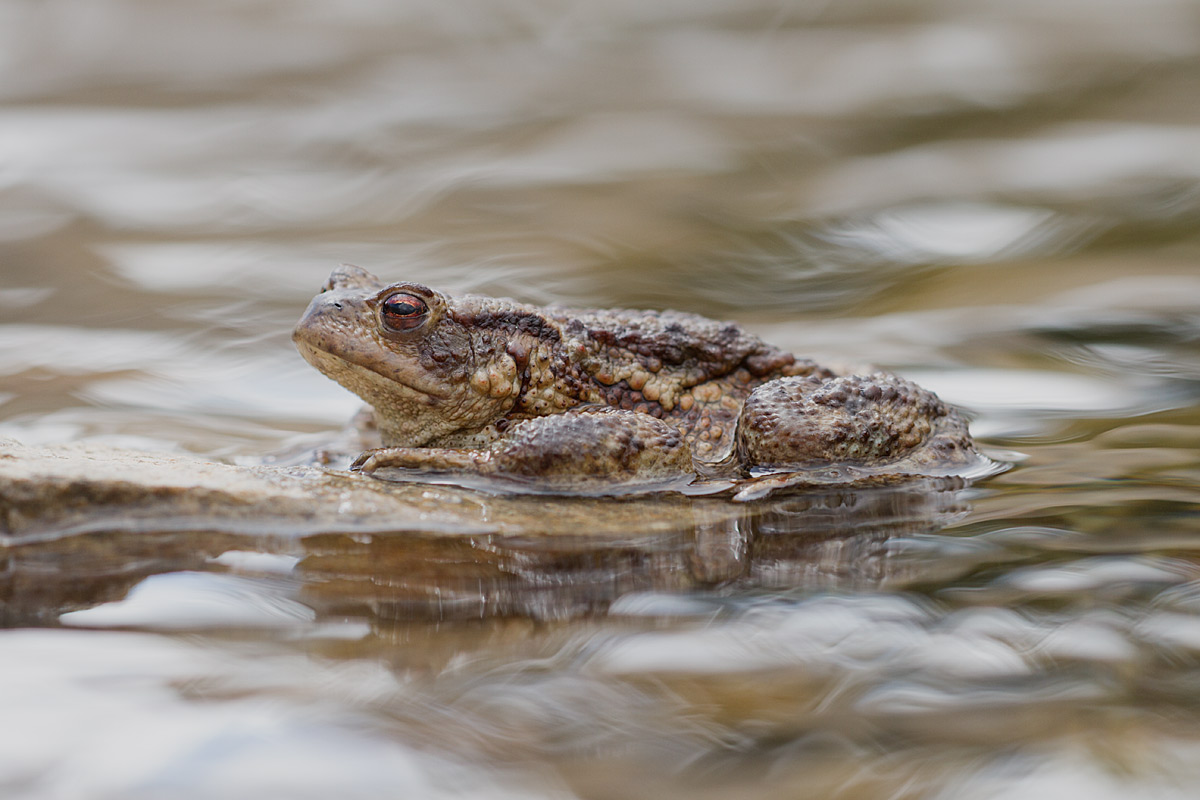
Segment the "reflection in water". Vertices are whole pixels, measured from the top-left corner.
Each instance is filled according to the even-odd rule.
[[[146,520],[127,530],[111,529],[62,537],[28,537],[5,548],[3,592],[6,625],[59,621],[73,626],[178,629],[273,627],[310,618],[297,601],[316,610],[318,619],[441,620],[517,616],[560,621],[603,612],[617,599],[632,592],[712,592],[730,594],[767,589],[859,589],[903,586],[915,576],[890,560],[892,540],[932,533],[967,512],[958,479],[931,479],[897,487],[807,493],[767,502],[735,505],[721,499],[653,497],[598,502],[630,506],[613,520],[622,525],[638,518],[638,504],[674,522],[645,529],[569,533],[538,530],[534,513],[545,498],[513,498],[506,502],[531,514],[525,534],[458,534],[403,530],[380,532],[378,523],[369,519],[361,530],[310,534],[278,551],[280,544],[259,540],[260,555],[245,554],[243,534],[200,531],[152,532]],[[490,516],[487,498],[479,497],[483,517]],[[572,501],[557,500],[563,514]]]
[[[433,618],[446,619],[514,615],[557,620],[602,611],[627,592],[704,590],[741,591],[763,588],[865,588],[905,582],[889,568],[887,544],[892,537],[933,532],[965,509],[952,490],[926,486],[815,494],[740,508],[734,516],[723,502],[697,501],[679,504],[680,528],[650,535],[631,530],[626,537],[540,536],[535,529],[525,536],[348,535],[324,534],[303,539],[306,555],[296,569],[305,582],[305,600],[329,615],[367,615],[387,619]]]
[[[20,545],[10,544],[0,550],[0,622],[6,627],[53,624],[62,613],[120,599],[133,586],[149,576],[161,573],[203,568],[207,556],[214,556],[235,546],[236,538],[214,534],[178,534],[170,532],[132,532],[108,530]]]

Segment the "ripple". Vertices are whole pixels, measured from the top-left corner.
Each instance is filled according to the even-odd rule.
[[[1082,122],[1060,126],[1040,135],[1009,141],[986,140],[929,144],[878,156],[866,157],[835,167],[814,179],[805,213],[838,214],[854,208],[868,195],[878,204],[888,206],[910,203],[929,197],[1020,196],[1030,201],[1082,206],[1097,193],[1134,198],[1181,179],[1200,180],[1200,128],[1184,125],[1150,125]],[[971,174],[971,186],[963,186],[962,175]]]
[[[896,673],[914,670],[951,679],[977,679],[1029,675],[1030,668],[1019,651],[989,634],[958,625],[953,634],[928,629],[930,612],[917,603],[902,597],[850,598],[827,597],[808,600],[788,609],[766,608],[739,616],[736,624],[724,624],[693,631],[641,635],[614,642],[593,659],[592,666],[607,673],[719,674],[777,669],[785,667],[824,671],[839,668]]]
[[[1045,253],[1056,249],[1055,242],[1066,238],[1065,226],[1051,210],[967,203],[946,205],[923,204],[887,208],[859,227],[849,222],[831,225],[817,234],[819,238],[893,262],[917,264],[935,262],[986,261],[1032,253]]]
[[[220,628],[284,628],[310,622],[316,617],[311,608],[278,595],[278,587],[263,587],[254,581],[237,577],[195,572],[160,573],[145,579],[131,589],[127,597],[120,601],[62,614],[59,619],[66,626],[92,628],[138,628],[146,630],[190,630]]]
[[[1070,598],[1077,601],[1091,595],[1123,595],[1186,582],[1194,570],[1184,561],[1149,557],[1118,557],[1096,556],[1076,560],[1065,564],[1041,565],[1014,570],[998,580],[995,586],[998,590],[1028,599],[1054,597]]]
[[[20,376],[31,371],[86,378],[83,385],[75,389],[78,395],[102,406],[129,408],[154,408],[167,415],[190,411],[203,414],[221,413],[273,419],[324,420],[334,425],[343,424],[361,404],[353,397],[306,368],[289,350],[285,352],[292,361],[291,369],[278,369],[280,354],[240,347],[199,347],[184,337],[163,332],[42,325],[0,325],[0,375]],[[21,438],[20,429],[37,426],[37,420],[17,421],[6,422],[10,435]],[[37,349],[30,349],[29,342],[37,342]]]
[[[1034,412],[1055,412],[1077,416],[1092,415],[1119,415],[1132,413],[1157,405],[1160,390],[1155,383],[1144,382],[1141,386],[1129,380],[1050,371],[1007,369],[961,369],[943,371],[905,370],[905,376],[931,389],[949,402],[987,414]]]
[[[330,685],[351,677],[374,692],[396,691],[393,678],[361,668],[353,676],[313,663],[250,652],[222,654],[184,642],[140,634],[60,631],[0,631],[0,701],[9,724],[0,733],[0,783],[21,787],[23,797],[169,797],[183,798],[326,797],[369,798],[392,792],[414,797],[447,798],[469,795],[503,798],[564,797],[557,786],[529,777],[442,758],[377,735],[363,720],[356,698],[329,694]],[[277,701],[244,695],[252,685],[256,692],[277,692]],[[223,682],[231,692],[216,703],[210,696]]]

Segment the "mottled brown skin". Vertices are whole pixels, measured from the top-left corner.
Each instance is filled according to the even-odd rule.
[[[927,391],[891,375],[844,376],[767,344],[734,325],[674,311],[588,310],[527,306],[510,300],[468,295],[453,299],[415,283],[384,284],[361,268],[345,265],[336,269],[297,325],[293,337],[302,355],[322,372],[358,394],[373,407],[385,448],[365,453],[357,463],[366,471],[388,466],[498,474],[564,484],[579,480],[670,480],[721,464],[736,472],[843,463],[869,467],[892,464],[897,470],[939,469],[975,454],[965,424],[956,412]]]

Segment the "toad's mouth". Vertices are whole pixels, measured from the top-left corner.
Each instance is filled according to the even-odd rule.
[[[359,364],[304,341],[297,341],[296,346],[302,357],[320,372],[374,405],[382,400],[394,402],[401,398],[424,405],[435,405],[446,397],[446,393],[413,384],[412,379],[395,371],[384,372],[381,368]]]

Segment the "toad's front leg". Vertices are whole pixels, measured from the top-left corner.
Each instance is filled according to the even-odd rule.
[[[491,450],[459,450],[447,448],[425,448],[385,447],[364,451],[350,464],[350,470],[369,474],[384,468],[419,469],[434,471],[455,471],[485,473],[491,470]]]
[[[389,467],[507,477],[559,487],[579,484],[668,482],[693,476],[693,466],[689,448],[677,428],[650,415],[604,408],[578,410],[515,422],[486,449],[423,448],[383,448],[364,452],[351,467],[369,473]]]

